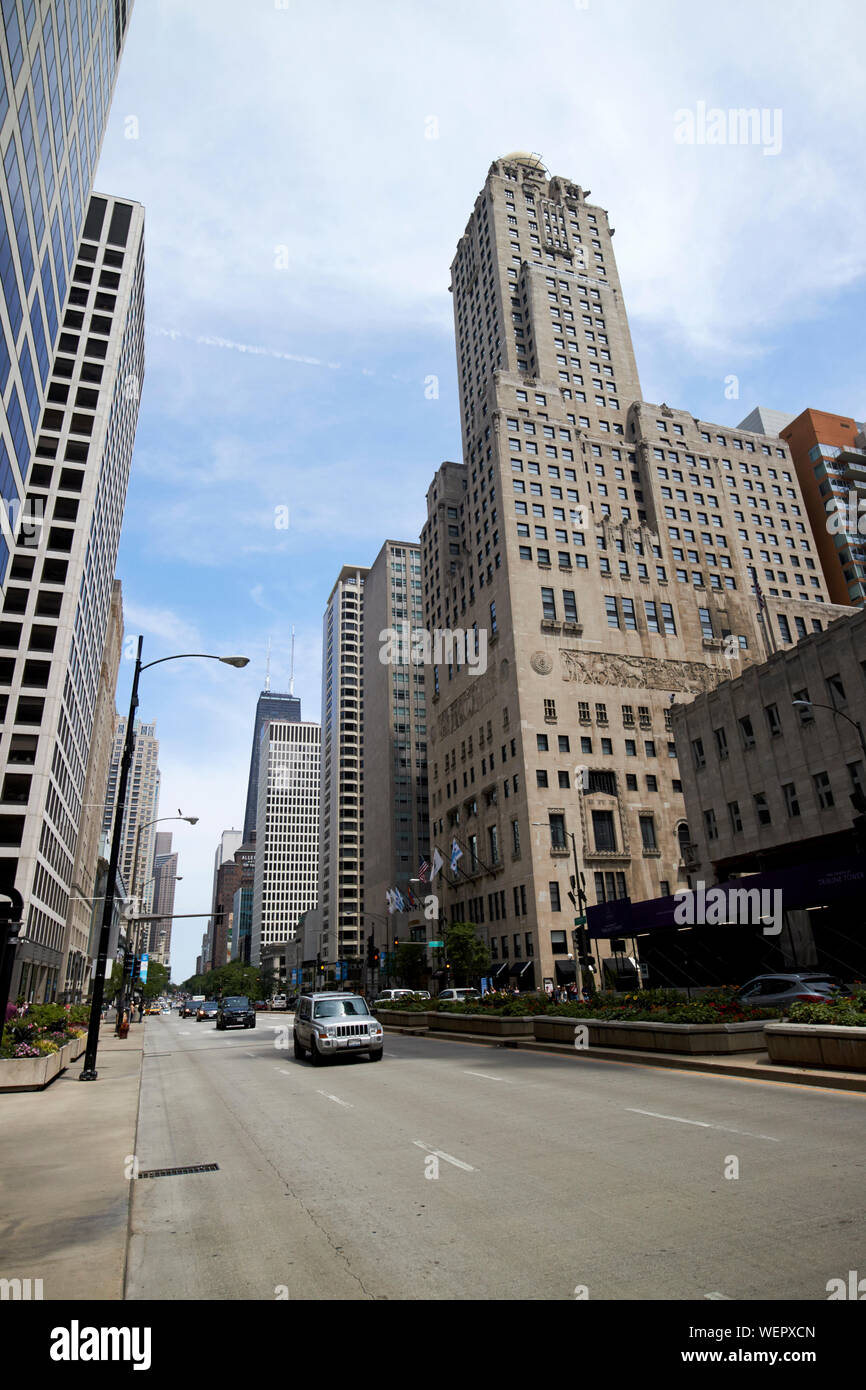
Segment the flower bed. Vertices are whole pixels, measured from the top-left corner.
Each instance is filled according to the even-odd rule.
[[[0,1091],[12,1091],[42,1089],[61,1071],[80,1055],[85,1045],[86,1033],[83,1026],[88,1014],[86,1006],[43,1005],[9,1005],[0,1053]]]

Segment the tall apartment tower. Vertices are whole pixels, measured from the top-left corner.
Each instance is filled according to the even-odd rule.
[[[294,940],[300,916],[315,906],[317,899],[321,725],[314,722],[271,720],[263,730],[260,757],[259,796],[255,849],[255,871],[250,956],[251,964],[260,966],[263,946]]]
[[[831,599],[842,605],[863,606],[866,601],[866,424],[853,418],[808,409],[779,431],[790,449],[806,504],[819,558]]]
[[[688,833],[669,710],[840,613],[828,601],[793,464],[784,441],[702,422],[682,411],[643,402],[606,211],[569,179],[549,176],[538,156],[518,152],[493,162],[451,266],[465,464],[443,464],[427,493],[428,515],[420,543],[427,629],[461,630],[477,657],[482,631],[488,640],[485,663],[457,658],[427,666],[431,839],[447,860],[439,883],[446,918],[473,920],[487,936],[497,971],[524,987],[573,976],[570,878],[580,864],[590,905],[616,898],[649,899],[671,891],[683,879]],[[453,874],[448,863],[454,840],[462,854]]]
[[[0,239],[3,267],[0,290],[0,385],[5,409],[0,412],[0,588],[9,580],[10,557],[18,531],[19,506],[31,481],[31,466],[40,433],[40,418],[50,394],[49,383],[69,285],[75,276],[78,251],[132,4],[124,0],[91,0],[71,5],[62,0],[3,0],[0,24],[0,149],[3,161],[0,202]]]
[[[270,691],[266,689],[260,693],[257,703],[251,754],[247,796],[242,838],[244,843],[255,840],[258,800],[259,761],[262,730],[271,719],[296,722],[301,720],[301,699],[291,694]]]
[[[0,767],[4,775],[0,816],[0,883],[15,884],[25,903],[25,931],[17,955],[13,988],[20,991],[27,970],[26,991],[44,995],[57,989],[85,780],[144,368],[143,208],[125,200],[92,196],[55,351],[48,368],[48,405],[41,415],[27,486],[28,509],[45,518],[40,525],[21,524],[9,567],[0,628],[5,653],[0,660]]]
[[[90,943],[95,925],[101,921],[102,904],[97,887],[100,860],[104,847],[103,820],[116,717],[115,696],[123,636],[122,590],[120,582],[115,580],[112,585],[111,603],[100,668],[84,789],[75,854],[64,946],[65,965],[60,974],[65,980],[65,1002],[79,1002],[86,992],[90,971]]]
[[[158,816],[160,782],[159,749],[155,722],[147,723],[135,720],[133,754],[129,774],[126,805],[123,823],[119,869],[130,896],[140,898],[140,913],[150,913],[153,898],[153,884],[151,873],[156,832],[153,823]],[[111,833],[115,811],[117,777],[125,739],[127,718],[117,715],[111,759],[103,827],[107,835]]]
[[[172,834],[168,832],[157,832],[154,837],[154,852],[152,864],[152,911],[163,915],[150,921],[147,932],[147,949],[151,959],[167,965],[170,959],[170,948],[178,865],[178,853],[172,850]]]
[[[388,540],[384,544],[367,575],[364,587],[363,680],[363,793],[367,805],[377,809],[366,829],[363,862],[363,897],[367,921],[365,935],[384,945],[391,935],[385,900],[387,890],[396,886],[405,893],[422,859],[429,856],[429,824],[427,770],[427,711],[423,668],[411,662],[411,632],[423,627],[420,545]]]
[[[365,583],[370,571],[367,567],[343,566],[329,597],[323,620],[323,644],[320,855],[318,903],[322,913],[322,960],[334,962],[340,959],[361,961],[365,925],[363,878],[364,841],[363,738],[363,676],[362,669]]]

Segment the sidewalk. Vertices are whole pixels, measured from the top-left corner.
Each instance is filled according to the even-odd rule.
[[[134,1155],[145,1025],[133,1025],[126,1041],[115,1038],[112,1022],[101,1027],[96,1082],[80,1083],[84,1054],[43,1091],[0,1096],[0,1277],[41,1279],[44,1300],[123,1299],[123,1294],[131,1182],[124,1176],[127,1156]]]

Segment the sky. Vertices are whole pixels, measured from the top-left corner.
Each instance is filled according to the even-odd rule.
[[[514,149],[532,150],[609,212],[644,397],[734,426],[757,404],[795,414],[809,407],[864,418],[866,84],[862,80],[866,9],[850,0],[733,0],[701,7],[688,0],[471,0],[315,0],[138,0],[134,8],[95,189],[138,200],[146,207],[146,374],[117,571],[123,585],[126,634],[144,634],[144,661],[184,651],[248,655],[244,672],[206,660],[167,663],[141,677],[140,716],[157,721],[162,777],[160,816],[197,815],[197,826],[165,823],[180,857],[175,912],[208,914],[214,853],[222,829],[242,826],[255,706],[271,642],[271,689],[289,688],[291,629],[296,633],[294,680],[304,719],[320,717],[321,614],[343,563],[371,564],[385,538],[417,539],[426,514],[425,491],[442,459],[461,459],[449,265],[492,160]],[[171,977],[179,982],[192,973],[207,917],[174,923]],[[751,142],[712,142],[722,111],[761,110],[764,127]],[[132,662],[121,664],[117,706],[127,709]]]

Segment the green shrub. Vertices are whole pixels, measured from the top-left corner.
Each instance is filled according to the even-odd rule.
[[[793,1023],[866,1027],[866,1008],[851,1000],[844,999],[837,1002],[818,1003],[794,1003],[789,1007],[787,1017]]]

